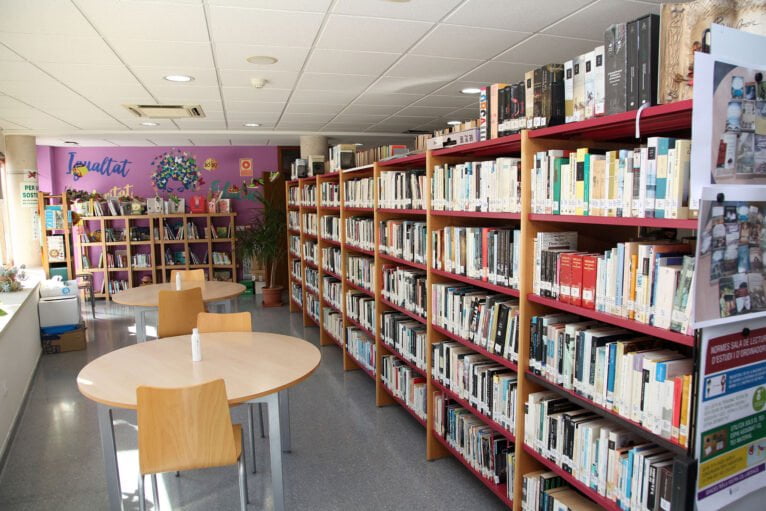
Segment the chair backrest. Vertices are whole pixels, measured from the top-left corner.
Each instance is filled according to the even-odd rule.
[[[202,312],[197,315],[197,327],[200,333],[221,332],[248,332],[252,331],[252,322],[250,312],[230,313],[227,314]]]
[[[180,274],[183,281],[205,281],[205,273],[203,269],[195,269],[193,270],[171,270],[170,279],[170,283],[175,283],[177,274]]]
[[[158,307],[158,322],[157,333],[159,338],[191,334],[192,329],[196,327],[197,315],[201,312],[205,312],[201,288],[196,287],[179,291],[163,290],[159,292]]]
[[[200,385],[178,388],[159,388],[142,386],[137,389],[138,442],[140,471],[142,475],[155,473],[229,465],[237,462],[237,452],[227,398],[224,380],[218,379]]]

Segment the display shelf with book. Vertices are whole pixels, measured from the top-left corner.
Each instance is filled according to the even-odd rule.
[[[298,179],[297,192],[292,192],[299,205],[300,231],[299,237],[303,280],[301,287],[304,307],[302,308],[303,326],[319,326],[321,315],[318,311],[315,318],[309,305],[322,309],[317,293],[312,293],[307,282],[307,271],[314,270],[318,272],[319,254],[318,239],[316,235],[317,203],[319,195],[317,191],[317,176],[313,176]],[[306,223],[311,220],[311,224]]]
[[[301,277],[291,282],[289,306],[290,312],[302,312],[302,301],[294,299],[293,294],[300,292],[302,295],[302,279],[303,271],[300,220],[300,205],[301,199],[300,192],[300,188],[298,180],[286,181],[285,188],[285,202],[287,205],[286,217],[287,231],[287,264],[292,272],[294,267]],[[295,274],[291,273],[291,277],[295,278]]]
[[[37,198],[40,227],[40,242],[42,266],[48,278],[58,275],[65,280],[74,279],[71,242],[72,224],[71,213],[69,209],[66,193],[57,195],[42,192],[38,192]]]
[[[341,246],[341,225],[340,206],[341,202],[340,179],[340,173],[329,173],[317,176],[316,180],[318,189],[317,198],[317,211],[319,255],[319,288],[320,294],[323,298],[321,304],[322,312],[321,317],[325,318],[325,309],[329,308],[342,315],[342,303],[343,299],[342,280],[337,273],[328,270],[327,267],[337,263],[337,261],[325,261],[325,256],[331,259],[335,257],[334,249]],[[321,321],[320,326],[320,345],[338,344],[333,335],[333,330],[328,328]],[[328,282],[337,287],[338,301],[337,307],[326,299],[330,290],[325,287]]]

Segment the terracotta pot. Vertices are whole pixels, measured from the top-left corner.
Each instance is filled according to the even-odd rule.
[[[283,286],[277,286],[273,287],[266,287],[262,288],[263,297],[262,306],[265,307],[278,307],[283,306],[282,299]]]

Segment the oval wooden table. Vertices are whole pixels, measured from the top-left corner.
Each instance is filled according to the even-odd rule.
[[[192,363],[190,335],[162,339],[157,342],[136,344],[111,352],[96,359],[83,368],[77,378],[78,388],[84,396],[98,403],[98,416],[111,510],[122,510],[122,499],[112,418],[112,408],[136,409],[136,390],[138,386],[177,387],[194,385],[220,378],[224,379],[230,405],[259,402],[268,404],[269,435],[274,507],[277,511],[284,511],[284,488],[281,457],[282,451],[281,426],[289,428],[289,419],[283,424],[279,395],[304,380],[318,367],[321,356],[316,346],[298,338],[276,334],[259,332],[201,333],[202,361]]]
[[[163,290],[176,290],[176,283],[163,283],[135,287],[112,295],[112,300],[116,303],[133,307],[135,315],[137,342],[144,342],[146,338],[146,322],[145,315],[147,311],[158,308],[159,292]],[[207,304],[218,302],[224,302],[224,312],[231,312],[233,308],[233,301],[246,290],[244,285],[233,282],[211,281],[182,281],[182,290],[198,287],[202,290],[203,301]]]

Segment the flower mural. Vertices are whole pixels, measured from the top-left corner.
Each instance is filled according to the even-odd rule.
[[[154,189],[159,192],[160,191],[181,192],[185,190],[197,190],[201,183],[201,172],[198,168],[196,158],[185,151],[174,149],[171,150],[156,157],[151,164],[154,168],[151,178]]]

